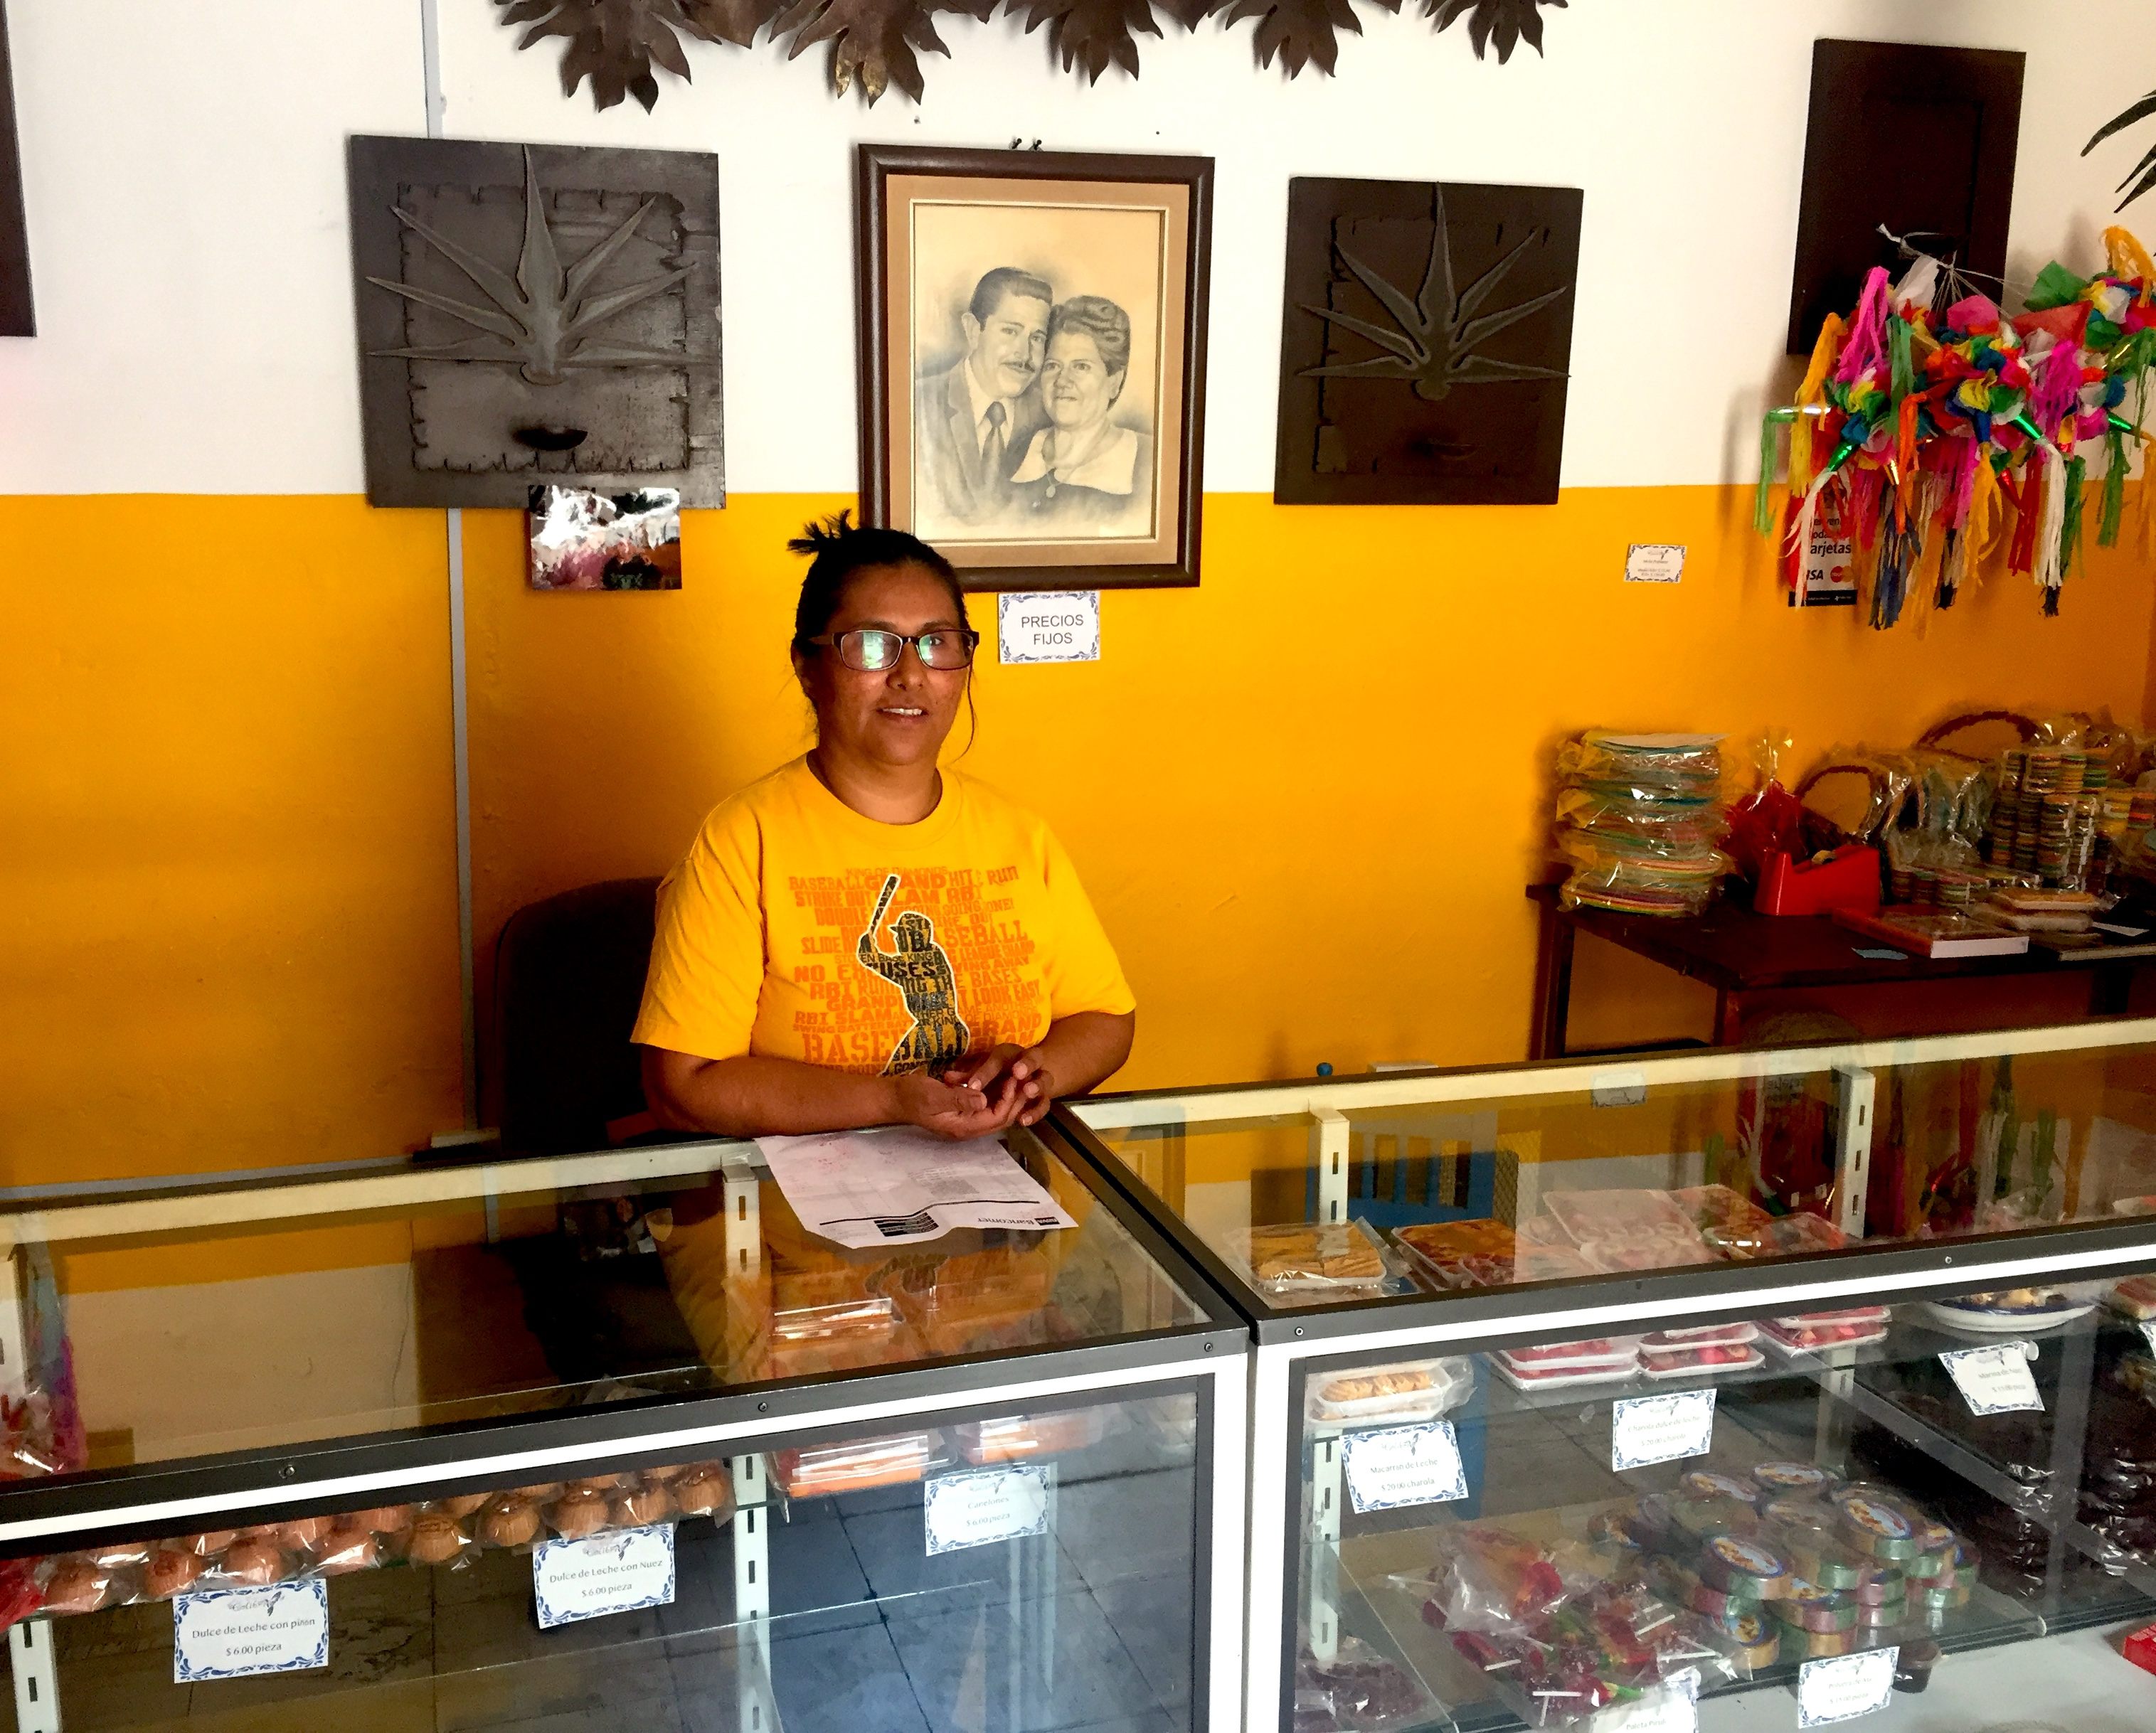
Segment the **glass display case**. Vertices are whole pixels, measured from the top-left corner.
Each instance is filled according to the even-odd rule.
[[[1239,1719],[1248,1328],[1055,1126],[1008,1134],[1009,1151],[1075,1225],[1055,1229],[966,1229],[850,1250],[804,1229],[755,1146],[704,1141],[511,1163],[291,1173],[228,1186],[155,1185],[34,1200],[0,1216],[14,1279],[0,1295],[0,1592],[18,1728],[248,1727],[970,1730],[1034,1729],[1051,1700],[1065,1725],[1149,1733],[1234,1726]]]
[[[2121,1023],[1851,1047],[1717,1052],[1096,1099],[1069,1106],[1127,1188],[1253,1320],[1248,1726],[1311,1733],[1446,1728],[1686,1726],[1732,1730],[1862,1709],[1910,1733],[2030,1726],[2104,1733],[2156,1725],[2156,1677],[2125,1658],[2123,1636],[2156,1618],[2156,1363],[2143,1321],[2156,1319],[2156,1023]]]

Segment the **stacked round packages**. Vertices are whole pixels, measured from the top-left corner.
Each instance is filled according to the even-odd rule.
[[[1722,828],[1719,737],[1707,736],[1635,734],[1592,729],[1564,746],[1558,755],[1558,849],[1572,869],[1560,893],[1566,906],[1590,905],[1625,913],[1681,915],[1698,914],[1711,902],[1731,864],[1717,846]]]

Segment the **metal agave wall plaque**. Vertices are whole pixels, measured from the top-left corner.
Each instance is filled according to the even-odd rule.
[[[705,154],[358,136],[349,160],[368,496],[377,505],[524,506],[532,484],[554,483],[608,493],[672,487],[693,507],[723,505],[716,162]]]
[[[1253,26],[1253,54],[1261,67],[1278,60],[1291,77],[1312,64],[1328,74],[1335,69],[1340,32],[1360,33],[1352,0],[495,0],[503,24],[522,28],[520,49],[562,40],[561,74],[565,95],[588,80],[596,106],[604,110],[633,95],[648,111],[660,94],[656,71],[690,78],[684,39],[748,47],[764,32],[792,58],[818,44],[829,44],[830,80],[840,95],[856,84],[871,104],[892,84],[918,101],[924,88],[918,54],[949,52],[934,27],[938,14],[1021,18],[1029,33],[1046,23],[1051,49],[1064,68],[1095,82],[1111,64],[1137,76],[1138,35],[1160,35],[1159,15],[1193,29],[1208,16]],[[1543,52],[1542,7],[1563,8],[1568,0],[1421,0],[1421,13],[1439,33],[1463,20],[1477,59],[1493,44],[1502,64],[1521,41]],[[1396,13],[1403,0],[1369,0]]]
[[[1275,500],[1286,504],[1548,504],[1556,500],[1566,401],[1582,196],[1576,189],[1301,178],[1291,182]]]

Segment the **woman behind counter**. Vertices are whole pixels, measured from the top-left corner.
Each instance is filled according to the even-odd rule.
[[[1066,855],[1040,819],[937,760],[969,687],[976,634],[950,562],[910,534],[850,524],[844,514],[789,545],[812,559],[797,605],[791,659],[817,720],[814,749],[718,806],[660,889],[655,943],[634,1040],[643,1044],[646,1099],[663,1126],[732,1136],[800,1133],[904,1122],[957,1140],[1037,1122],[1056,1095],[1090,1090],[1121,1067],[1132,1042],[1134,1002],[1116,959]]]

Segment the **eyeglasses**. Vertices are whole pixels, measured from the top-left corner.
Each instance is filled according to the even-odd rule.
[[[886,672],[897,665],[908,643],[913,644],[923,665],[932,669],[954,670],[970,665],[981,634],[966,628],[936,628],[911,636],[880,628],[865,628],[803,640],[807,645],[836,648],[844,666],[859,672]]]

